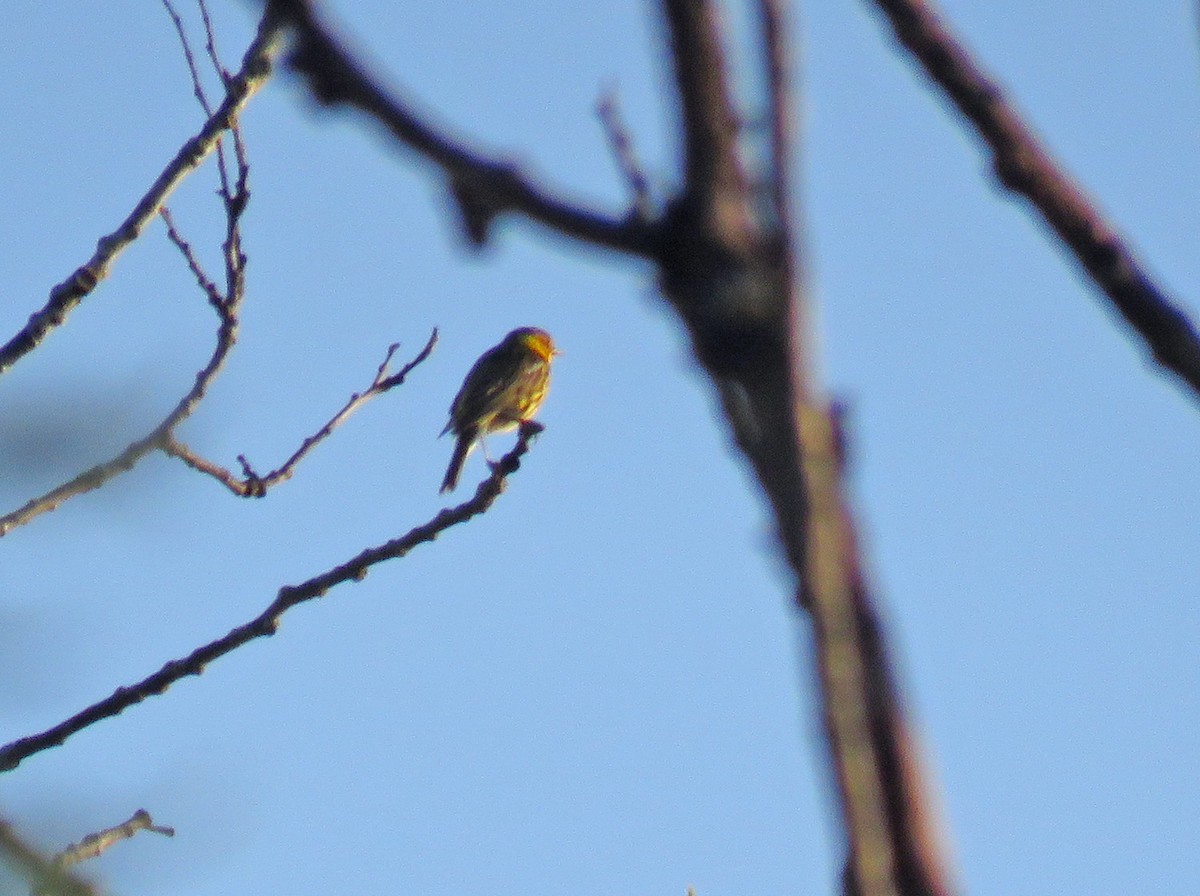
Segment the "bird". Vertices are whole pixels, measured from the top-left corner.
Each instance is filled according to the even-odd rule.
[[[450,419],[441,434],[453,433],[457,440],[440,492],[445,493],[456,487],[463,466],[471,450],[488,434],[509,431],[532,420],[542,404],[548,391],[551,361],[559,353],[548,331],[534,327],[520,327],[509,332],[500,343],[486,351],[471,368],[450,407]]]

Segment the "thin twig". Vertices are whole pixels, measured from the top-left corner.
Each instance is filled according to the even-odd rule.
[[[203,269],[190,244],[180,235],[169,209],[164,204],[159,213],[166,225],[168,239],[174,244],[181,254],[200,287],[207,297],[210,305],[219,310],[225,303],[225,297],[215,283],[211,280]]]
[[[222,367],[236,342],[240,308],[244,295],[244,278],[245,258],[240,249],[239,221],[246,208],[248,165],[239,164],[238,187],[233,197],[224,197],[228,232],[224,246],[227,292],[223,295],[204,271],[187,241],[179,235],[168,211],[163,215],[170,239],[178,248],[219,319],[215,346],[207,364],[197,373],[192,386],[161,422],[146,436],[132,443],[115,457],[90,469],[0,518],[0,537],[41,515],[54,510],[69,499],[98,488],[117,476],[129,470],[152,451],[163,448],[175,428],[193,413]]]
[[[650,221],[653,213],[653,201],[647,176],[638,159],[631,136],[621,113],[618,97],[614,88],[604,93],[596,105],[596,112],[604,131],[615,161],[630,190],[633,200],[633,215],[643,221]]]
[[[194,95],[207,117],[211,118],[213,114],[212,108],[202,84],[194,56],[183,21],[170,0],[160,0],[171,19],[176,30],[193,85]]]
[[[233,629],[224,636],[197,649],[185,657],[168,662],[155,673],[129,686],[119,688],[111,695],[43,732],[14,741],[0,748],[0,772],[12,770],[31,755],[62,744],[70,736],[105,718],[112,717],[152,696],[162,694],[174,683],[187,676],[200,675],[209,663],[258,638],[275,634],[282,616],[294,606],[325,594],[333,587],[346,582],[361,581],[376,564],[403,557],[419,545],[433,541],[445,530],[487,511],[505,489],[508,477],[519,469],[521,458],[529,451],[531,439],[542,429],[540,423],[522,425],[515,447],[491,467],[491,473],[478,487],[472,498],[458,505],[444,509],[427,522],[388,542],[365,550],[349,560],[297,585],[282,587],[270,605],[254,619]]]
[[[170,0],[161,0],[172,20],[179,38],[192,82],[194,94],[206,115],[211,118],[212,110],[198,70],[193,51],[183,21]],[[208,38],[207,48],[212,62],[220,77],[223,88],[228,87],[229,75],[214,56],[215,46],[212,41],[211,28],[212,24],[203,0],[198,0]],[[223,194],[229,194],[229,174],[223,140],[218,141],[216,148],[218,173]],[[236,118],[233,125],[236,130]]]
[[[224,67],[216,46],[215,31],[206,0],[196,0],[203,24],[206,36],[205,48],[214,70],[220,78],[223,84],[227,85],[231,77],[229,71]]]
[[[1113,306],[1145,343],[1155,361],[1189,386],[1194,398],[1200,395],[1200,334],[1181,307],[1154,281],[1123,238],[1049,152],[998,87],[945,25],[944,20],[927,0],[873,0],[888,17],[897,37],[959,110],[992,151],[994,168],[1002,185],[1028,199],[1043,221],[1049,225]]]
[[[653,256],[657,246],[657,229],[636,220],[620,220],[558,198],[526,175],[511,161],[488,157],[470,150],[466,145],[415,112],[411,106],[380,86],[380,81],[356,61],[319,18],[311,0],[266,0],[267,9],[291,23],[296,37],[289,64],[306,78],[316,99],[328,104],[346,103],[377,119],[399,142],[435,164],[444,172],[461,212],[464,228],[471,240],[479,245],[487,241],[493,220],[506,212],[515,212],[577,240],[639,256]]]
[[[47,304],[32,315],[26,325],[4,345],[0,347],[0,375],[39,345],[52,330],[63,324],[71,311],[107,276],[116,258],[137,239],[171,193],[214,149],[251,98],[270,76],[274,59],[280,45],[280,31],[274,18],[267,13],[260,24],[257,35],[245,54],[240,71],[229,81],[226,99],[194,137],[187,141],[117,229],[100,239],[95,254],[65,280],[52,289]]]
[[[97,857],[118,842],[130,839],[140,831],[146,830],[168,837],[175,837],[175,830],[170,827],[155,825],[149,813],[143,809],[139,809],[126,821],[120,824],[86,836],[77,843],[69,846],[55,856],[54,862],[59,868],[64,869],[80,862]]]
[[[171,433],[165,438],[162,447],[164,453],[178,458],[191,468],[211,476],[239,497],[264,497],[270,488],[290,478],[296,467],[304,457],[364,404],[403,383],[411,371],[429,357],[437,342],[438,332],[435,328],[421,352],[396,373],[388,374],[389,363],[400,344],[391,345],[384,360],[368,388],[360,393],[354,393],[343,407],[336,412],[317,432],[306,438],[297,450],[278,468],[264,475],[259,475],[242,454],[237,457],[242,469],[241,477],[229,470],[198,455]]]

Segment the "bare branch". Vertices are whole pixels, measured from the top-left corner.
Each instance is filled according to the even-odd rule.
[[[218,639],[198,648],[185,657],[168,662],[156,672],[133,685],[119,688],[111,695],[43,732],[14,741],[0,748],[0,772],[12,770],[31,755],[62,744],[70,736],[103,719],[111,717],[152,696],[164,693],[171,685],[187,676],[200,675],[209,663],[258,638],[275,634],[281,617],[294,606],[325,594],[338,584],[363,580],[374,565],[403,557],[419,545],[433,541],[445,530],[486,512],[506,488],[508,477],[519,469],[521,458],[528,452],[531,440],[544,427],[534,422],[521,426],[516,446],[491,467],[491,474],[479,485],[472,499],[441,511],[429,521],[381,545],[364,550],[349,560],[297,585],[282,587],[273,601],[261,614]]]
[[[751,226],[744,203],[747,192],[747,181],[738,150],[740,120],[731,94],[722,45],[719,15],[714,3],[691,0],[665,0],[663,5],[670,34],[676,86],[679,98],[684,144],[685,199],[689,200],[693,212],[711,218],[716,229],[743,240],[749,237]]]
[[[161,0],[173,23],[180,41],[193,86],[193,93],[208,118],[212,117],[212,109],[202,82],[184,23],[170,0]],[[223,87],[227,87],[231,77],[221,64],[216,54],[211,21],[206,5],[202,0],[198,0],[199,6],[207,36],[206,48],[211,62],[221,80]],[[216,147],[218,172],[223,194],[228,195],[230,191],[230,181],[223,140],[218,140]],[[233,125],[235,136],[238,132],[235,118]]]
[[[182,19],[170,0],[161,0],[176,30],[193,85],[194,95],[207,117],[211,118],[213,114],[212,108],[203,87],[189,39]]]
[[[761,199],[744,175],[715,6],[710,0],[665,0],[685,137],[688,176],[666,225],[663,289],[691,331],[696,353],[717,386],[736,441],[750,461],[774,511],[781,546],[795,574],[797,605],[811,617],[816,639],[816,667],[826,731],[848,847],[848,891],[859,896],[946,896],[952,889],[938,838],[928,836],[931,798],[904,715],[876,611],[866,586],[843,481],[840,431],[804,343],[809,327],[793,237],[787,173],[791,167],[787,46],[784,0],[760,0],[763,63],[767,76],[772,138],[766,188],[772,211],[765,217]]]
[[[246,260],[240,249],[239,221],[246,208],[248,168],[240,152],[236,193],[223,197],[226,210],[227,232],[224,249],[228,293],[222,294],[203,270],[190,246],[178,233],[168,211],[162,210],[169,237],[180,251],[219,319],[216,344],[207,364],[197,373],[193,385],[172,410],[148,435],[132,443],[113,459],[93,467],[47,493],[0,517],[0,537],[46,512],[52,511],[69,499],[100,487],[117,476],[131,469],[137,462],[156,449],[164,449],[175,427],[192,414],[205,395],[212,381],[219,373],[236,342],[240,308],[244,295],[244,268]]]
[[[615,161],[631,192],[633,199],[633,215],[642,222],[651,220],[653,213],[653,201],[647,176],[637,157],[631,136],[621,114],[618,98],[615,89],[605,93],[597,103],[596,112],[603,128]]]
[[[758,5],[762,31],[762,43],[770,108],[771,136],[771,161],[768,178],[777,228],[786,228],[791,220],[789,209],[791,137],[794,119],[791,102],[792,62],[789,56],[787,5],[783,0],[759,0]]]
[[[270,488],[291,478],[296,467],[305,456],[365,403],[402,384],[413,369],[429,357],[437,342],[438,332],[435,328],[427,343],[418,355],[395,374],[388,374],[389,363],[400,344],[391,345],[371,384],[362,393],[354,393],[346,404],[315,433],[304,440],[300,447],[278,468],[264,475],[257,474],[244,456],[239,455],[238,460],[242,468],[242,477],[238,476],[229,470],[198,455],[170,433],[164,439],[162,450],[169,455],[176,457],[193,469],[211,476],[239,497],[264,497]]]
[[[206,0],[196,0],[204,27],[206,37],[205,48],[214,70],[221,79],[222,83],[227,85],[232,76],[224,66],[217,50],[215,38],[215,31]]]
[[[58,867],[64,869],[74,864],[97,857],[112,846],[121,841],[130,839],[140,831],[146,830],[173,838],[175,834],[174,828],[155,825],[149,813],[143,809],[139,809],[127,821],[120,824],[86,836],[78,843],[71,845],[55,856],[54,861]]]
[[[0,348],[0,375],[39,345],[50,331],[64,323],[68,315],[108,274],[114,261],[141,233],[179,183],[196,168],[219,143],[221,135],[231,127],[249,100],[269,77],[280,43],[280,30],[270,14],[264,16],[255,39],[247,50],[239,73],[229,81],[225,100],[196,136],[186,142],[128,216],[114,232],[100,239],[95,254],[64,281],[53,288],[47,304],[32,315],[24,328]]]
[[[15,832],[10,824],[0,820],[0,861],[11,866],[30,883],[32,892],[38,896],[96,896],[98,890],[82,879],[67,872],[53,860],[44,856]]]
[[[174,244],[181,254],[201,289],[206,295],[211,306],[218,309],[225,305],[225,297],[217,286],[205,272],[202,267],[190,244],[182,237],[177,228],[170,210],[164,205],[160,210],[160,214],[166,226],[168,239]]]
[[[655,253],[657,238],[656,228],[637,221],[623,221],[578,206],[555,196],[524,174],[512,161],[486,157],[469,149],[460,141],[417,114],[412,107],[382,87],[379,80],[354,59],[316,14],[311,0],[267,0],[267,9],[292,24],[297,39],[289,63],[306,78],[314,95],[324,104],[346,103],[372,116],[386,128],[396,140],[438,166],[446,176],[461,213],[465,230],[473,243],[482,244],[489,238],[491,221],[507,212],[516,212],[565,235],[584,242],[635,255],[650,256]]]
[[[879,615],[866,581],[845,482],[845,440],[837,409],[806,404],[799,413],[805,480],[810,506],[805,532],[788,537],[803,537],[806,563],[799,603],[813,619],[823,709],[849,847],[846,864],[847,892],[861,896],[948,896],[956,890],[934,800],[934,789],[925,772],[920,749],[907,719]]]
[[[1148,347],[1156,362],[1183,380],[1195,396],[1200,394],[1200,336],[1183,310],[1151,278],[1122,237],[1071,178],[1054,160],[992,79],[986,75],[926,0],[873,0],[888,17],[899,41],[907,48],[988,145],[999,181],[1008,189],[1027,198],[1117,310]]]

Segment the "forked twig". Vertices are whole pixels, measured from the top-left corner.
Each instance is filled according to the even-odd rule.
[[[373,380],[366,390],[355,394],[315,433],[305,439],[297,450],[279,467],[264,475],[258,475],[243,455],[237,457],[242,469],[241,477],[229,470],[202,457],[178,440],[174,433],[167,434],[161,447],[164,452],[179,459],[192,468],[214,478],[236,495],[243,497],[264,497],[270,488],[290,478],[296,467],[305,456],[364,404],[403,383],[411,371],[429,357],[439,339],[436,327],[421,352],[394,374],[387,373],[390,361],[399,347],[398,343],[391,345]]]
[[[527,176],[512,161],[481,155],[415,111],[353,57],[320,18],[313,0],[266,0],[267,14],[274,14],[292,26],[296,39],[289,63],[308,80],[315,98],[327,104],[347,104],[377,119],[394,138],[440,168],[447,179],[469,238],[479,245],[488,239],[491,223],[505,212],[515,212],[574,239],[638,256],[651,256],[657,251],[657,228],[636,220],[621,220],[564,200]]]
[[[117,257],[137,239],[171,193],[217,146],[223,133],[230,129],[245,106],[270,75],[280,44],[281,33],[278,24],[270,14],[264,14],[257,35],[245,54],[238,74],[229,80],[225,99],[196,135],[185,143],[123,222],[111,233],[101,238],[92,257],[52,290],[47,305],[32,314],[26,325],[0,348],[0,375],[38,346],[52,330],[63,324],[69,314],[108,274]]]

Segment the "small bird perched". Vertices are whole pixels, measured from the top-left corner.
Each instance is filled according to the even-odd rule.
[[[532,419],[544,401],[548,390],[551,360],[558,352],[550,335],[540,328],[522,327],[512,331],[498,344],[483,354],[469,371],[450,408],[450,420],[441,435],[452,432],[458,439],[440,491],[444,493],[456,488],[463,465],[473,447],[488,434],[511,430]]]

